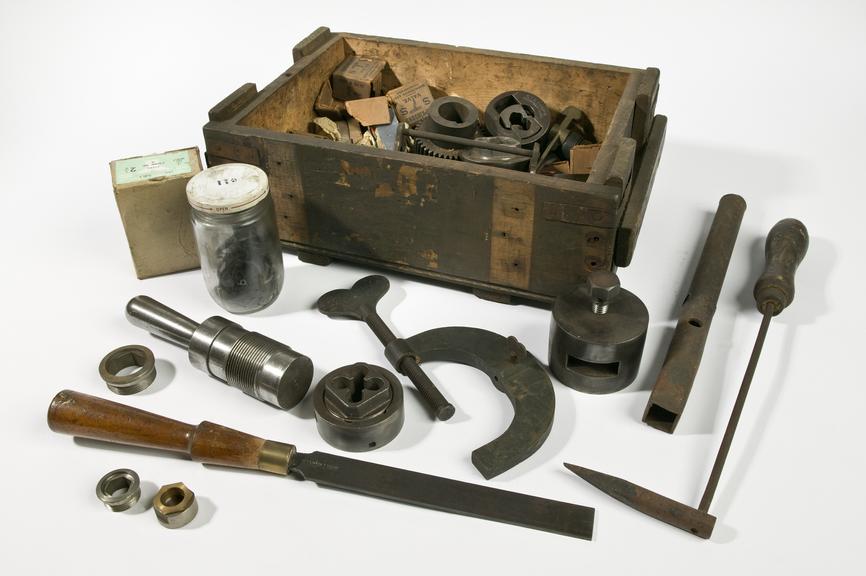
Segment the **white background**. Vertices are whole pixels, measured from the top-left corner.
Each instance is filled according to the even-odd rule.
[[[0,10],[0,161],[2,165],[2,438],[0,572],[124,574],[277,570],[292,573],[464,574],[500,573],[721,574],[863,573],[863,448],[866,393],[862,371],[863,164],[866,121],[864,3],[849,2],[612,4],[604,2],[530,3],[354,2],[66,3],[4,1]],[[159,379],[148,391],[122,401],[190,423],[206,419],[312,450],[332,450],[317,435],[309,403],[283,414],[193,370],[184,352],[131,327],[122,314],[129,297],[146,293],[199,320],[223,312],[208,298],[198,271],[143,281],[136,280],[112,193],[108,164],[112,159],[202,144],[201,130],[209,108],[246,81],[263,87],[291,65],[291,47],[322,24],[348,31],[662,70],[658,112],[670,116],[667,141],[633,265],[621,271],[622,284],[644,299],[652,318],[641,374],[629,389],[606,397],[583,396],[555,382],[557,409],[553,431],[541,451],[488,485],[597,507],[596,536],[592,542],[383,502],[272,476],[199,466],[181,459],[83,442],[49,432],[44,415],[52,396],[63,387],[112,398],[95,371],[102,355],[121,344],[146,343],[158,356]],[[811,248],[799,271],[796,301],[774,323],[712,511],[719,519],[712,541],[703,541],[636,513],[595,490],[561,467],[566,460],[622,476],[683,502],[697,504],[760,321],[749,294],[760,267],[763,237],[777,219],[800,217],[812,232]],[[749,203],[689,407],[672,438],[639,422],[701,242],[720,195],[739,192]],[[484,484],[469,460],[469,452],[505,430],[511,407],[483,375],[467,367],[439,364],[430,373],[459,408],[452,422],[431,423],[414,394],[408,392],[406,426],[394,443],[361,458]],[[271,309],[239,321],[313,357],[317,376],[356,360],[385,364],[381,347],[363,324],[330,320],[310,308],[321,292],[348,285],[371,271],[344,265],[316,268],[287,254],[285,292]],[[514,335],[545,362],[549,312],[480,301],[468,293],[394,276],[381,310],[396,332],[406,336],[437,326],[468,325]],[[184,480],[198,495],[202,508],[193,526],[175,532],[162,529],[149,509],[113,515],[94,498],[94,484],[103,473],[121,466],[139,471],[147,500],[161,484]]]

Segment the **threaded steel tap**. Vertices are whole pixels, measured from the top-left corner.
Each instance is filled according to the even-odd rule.
[[[133,297],[126,306],[126,316],[132,324],[188,350],[190,362],[199,369],[257,399],[283,409],[288,409],[298,404],[310,388],[314,366],[308,357],[296,352],[286,345],[255,332],[249,331],[236,323],[218,316],[211,317],[199,324],[148,296]]]

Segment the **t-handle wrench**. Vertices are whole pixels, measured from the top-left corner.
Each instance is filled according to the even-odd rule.
[[[454,416],[455,408],[443,395],[420,367],[417,359],[404,340],[397,338],[380,317],[376,310],[377,303],[387,292],[390,286],[388,279],[380,275],[370,275],[359,280],[349,289],[339,289],[328,292],[319,298],[317,305],[319,311],[331,318],[349,318],[365,322],[371,329],[385,347],[385,355],[396,370],[410,379],[439,420],[446,420]]]

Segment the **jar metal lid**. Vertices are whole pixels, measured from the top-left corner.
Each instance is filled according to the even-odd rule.
[[[253,165],[238,163],[229,163],[207,168],[190,179],[186,187],[187,198],[191,207],[202,212],[216,214],[237,213],[253,206],[266,197],[269,191],[268,178],[264,171]]]

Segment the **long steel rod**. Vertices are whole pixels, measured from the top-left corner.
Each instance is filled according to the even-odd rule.
[[[769,306],[764,313],[763,320],[757,336],[745,374],[717,455],[698,509],[704,512],[708,511],[718,485],[722,471],[728,455],[745,402],[753,379],[773,314],[773,309]]]
[[[520,156],[531,157],[533,153],[532,150],[490,142],[480,141],[470,138],[465,138],[432,132],[405,128],[403,134],[414,137],[423,138],[450,144],[491,150]]]

